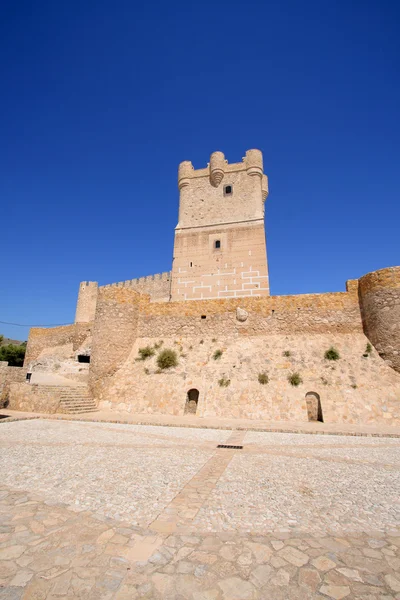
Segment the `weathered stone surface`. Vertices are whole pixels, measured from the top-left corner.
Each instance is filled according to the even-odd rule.
[[[239,307],[236,310],[236,319],[240,322],[245,322],[248,318],[248,312],[245,310]]]

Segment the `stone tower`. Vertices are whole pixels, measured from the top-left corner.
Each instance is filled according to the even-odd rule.
[[[242,162],[229,164],[222,152],[215,152],[211,155],[209,164],[206,168],[195,170],[190,161],[181,162],[178,173],[178,186],[180,191],[179,220],[175,233],[171,296],[172,301],[269,295],[269,284],[264,223],[264,203],[268,194],[268,178],[263,173],[263,160],[261,150],[247,150]]]

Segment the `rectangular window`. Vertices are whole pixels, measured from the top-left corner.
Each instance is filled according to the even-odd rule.
[[[220,240],[216,240],[215,243],[215,248],[218,249],[221,247],[221,243]]]
[[[233,186],[231,185],[227,185],[225,186],[224,187],[224,196],[232,195],[233,191]]]

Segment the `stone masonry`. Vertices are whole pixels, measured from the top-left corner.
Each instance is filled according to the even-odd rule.
[[[95,281],[80,284],[75,324],[51,329],[32,328],[29,336],[24,372],[32,372],[31,383],[39,384],[34,394],[24,393],[24,379],[12,377],[13,384],[8,386],[10,408],[20,406],[18,395],[24,398],[25,407],[35,395],[35,406],[39,406],[42,385],[85,385],[100,408],[109,408],[127,412],[184,415],[189,396],[194,399],[191,408],[197,416],[306,421],[316,417],[327,422],[400,424],[400,267],[390,267],[347,281],[345,292],[283,296],[270,296],[264,225],[264,203],[268,193],[268,181],[263,172],[263,160],[260,150],[249,150],[241,163],[229,164],[221,152],[213,153],[206,168],[196,170],[187,160],[179,165],[178,182],[180,193],[179,218],[175,233],[174,258],[171,272],[99,287]],[[175,352],[177,366],[161,369],[157,359],[164,348]],[[327,360],[324,353],[332,347],[338,352],[338,361]],[[297,386],[289,383],[293,375],[299,380]],[[148,356],[140,355],[145,348]]]

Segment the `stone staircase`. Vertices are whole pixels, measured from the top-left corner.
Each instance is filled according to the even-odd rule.
[[[60,404],[57,412],[71,414],[76,414],[92,412],[96,412],[98,410],[95,401],[91,398],[89,390],[86,386],[76,386],[66,387],[66,386],[62,388],[60,398]]]

